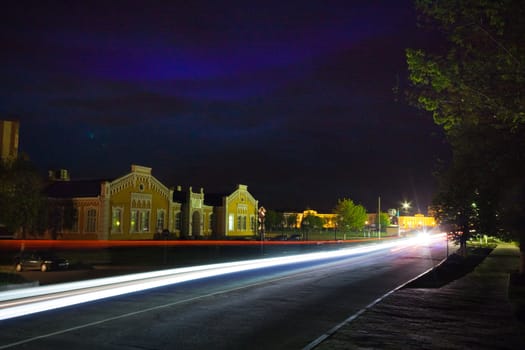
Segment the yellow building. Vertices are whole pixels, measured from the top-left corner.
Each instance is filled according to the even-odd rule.
[[[413,216],[399,216],[399,228],[404,231],[415,230],[413,229],[431,228],[437,225],[436,221],[434,217],[425,216],[422,214],[416,214]]]
[[[288,212],[284,213],[284,221],[287,222],[289,217],[295,217],[295,226],[289,228],[301,228],[302,221],[306,216],[311,215],[318,216],[324,220],[323,228],[328,229],[334,229],[337,222],[337,215],[332,213],[328,214],[319,213],[314,210],[306,210],[301,213]],[[406,230],[419,229],[427,227],[430,228],[436,226],[436,221],[434,217],[429,217],[422,214],[417,214],[413,216],[400,216],[399,219],[400,229],[404,231]],[[366,225],[375,225],[377,221],[377,213],[368,213]]]
[[[18,156],[19,138],[19,122],[17,121],[0,120],[0,159],[4,161],[7,160],[16,158]]]
[[[213,220],[210,222],[214,233],[217,238],[230,238],[253,237],[257,234],[257,220],[258,202],[248,191],[248,186],[239,184],[234,192],[230,194],[217,194],[207,195],[205,201],[209,206],[213,207]]]
[[[175,205],[172,200],[173,192],[151,175],[151,168],[136,165],[132,165],[130,173],[113,180],[70,180],[62,169],[60,178],[52,178],[53,181],[46,190],[47,195],[51,202],[64,208],[72,207],[74,211],[74,221],[71,229],[63,227],[57,235],[58,237],[84,239],[143,239],[152,238],[154,233],[173,227],[173,216],[179,206]]]
[[[324,221],[323,228],[327,229],[331,229],[335,228],[336,224],[337,214],[327,214],[319,213],[314,210],[309,209],[304,211],[301,213],[284,213],[285,222],[288,222],[287,218],[291,216],[295,216],[296,222],[294,228],[301,228],[301,224],[304,218],[310,215],[319,217]]]
[[[131,172],[110,182],[106,182],[103,187],[105,200],[102,209],[106,215],[102,215],[102,229],[103,233],[101,239],[151,239],[152,234],[159,233],[166,229],[173,229],[173,216],[179,208],[172,202],[173,192],[151,175],[151,168],[136,165],[132,165]],[[104,229],[109,228],[109,233]],[[107,215],[108,210],[111,216]]]
[[[52,182],[46,190],[52,208],[60,208],[63,220],[65,211],[71,209],[73,213],[73,225],[60,224],[52,234],[55,238],[74,239],[88,239],[135,240],[156,238],[164,232],[169,232],[172,237],[194,239],[207,238],[256,236],[255,221],[257,209],[257,202],[247,190],[247,186],[241,184],[231,195],[210,195],[210,202],[206,198],[202,188],[195,193],[190,186],[189,191],[183,191],[180,186],[175,190],[169,189],[151,174],[151,168],[132,164],[130,173],[113,180],[91,180],[71,181],[67,172],[62,170],[59,177],[53,177]],[[215,199],[221,199],[214,205],[209,204]]]

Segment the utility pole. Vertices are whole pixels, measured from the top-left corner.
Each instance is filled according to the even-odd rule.
[[[381,211],[380,206],[381,208],[380,201],[380,195],[378,198],[378,237],[380,240],[381,236],[381,226],[380,217]]]

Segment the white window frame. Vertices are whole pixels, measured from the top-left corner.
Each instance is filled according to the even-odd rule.
[[[163,209],[158,209],[157,211],[156,230],[158,231],[162,231],[165,229],[166,229],[165,221],[166,215],[166,211]]]
[[[97,220],[98,212],[97,208],[93,207],[89,207],[87,208],[86,209],[86,215],[85,232],[88,233],[96,233],[97,231]]]
[[[123,219],[122,221],[123,215],[123,208],[121,207],[112,207],[112,211],[111,224],[112,224],[111,228],[111,232],[114,233],[118,233],[118,234],[122,233],[122,227]],[[117,218],[117,222],[115,222],[116,217]]]
[[[228,231],[234,231],[234,214],[229,214],[228,221]]]

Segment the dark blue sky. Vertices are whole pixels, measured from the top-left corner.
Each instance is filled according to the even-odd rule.
[[[428,44],[429,38],[417,28],[411,1],[348,1],[21,1],[7,5],[0,15],[1,40],[0,67],[0,119],[18,119],[21,123],[20,146],[42,170],[65,168],[70,170],[72,178],[116,177],[127,173],[131,163],[153,167],[153,175],[168,185],[204,187],[205,192],[231,191],[237,183],[247,184],[261,205],[275,209],[306,209],[331,210],[340,198],[347,197],[375,211],[378,196],[382,196],[383,208],[393,207],[406,198],[425,211],[434,187],[432,175],[436,158],[446,156],[448,148],[444,143],[442,133],[429,116],[407,106],[402,95],[407,75],[403,49]]]

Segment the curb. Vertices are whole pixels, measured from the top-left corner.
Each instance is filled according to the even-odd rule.
[[[313,349],[336,333],[340,329],[345,326],[349,324],[360,316],[367,311],[387,297],[397,291],[401,289],[410,283],[416,280],[422,276],[430,272],[434,269],[442,264],[446,261],[448,257],[446,257],[439,262],[439,263],[428,269],[406,282],[400,285],[389,291],[372,302],[357,312],[346,319],[329,330],[313,341],[301,349],[304,350],[311,350]]]

